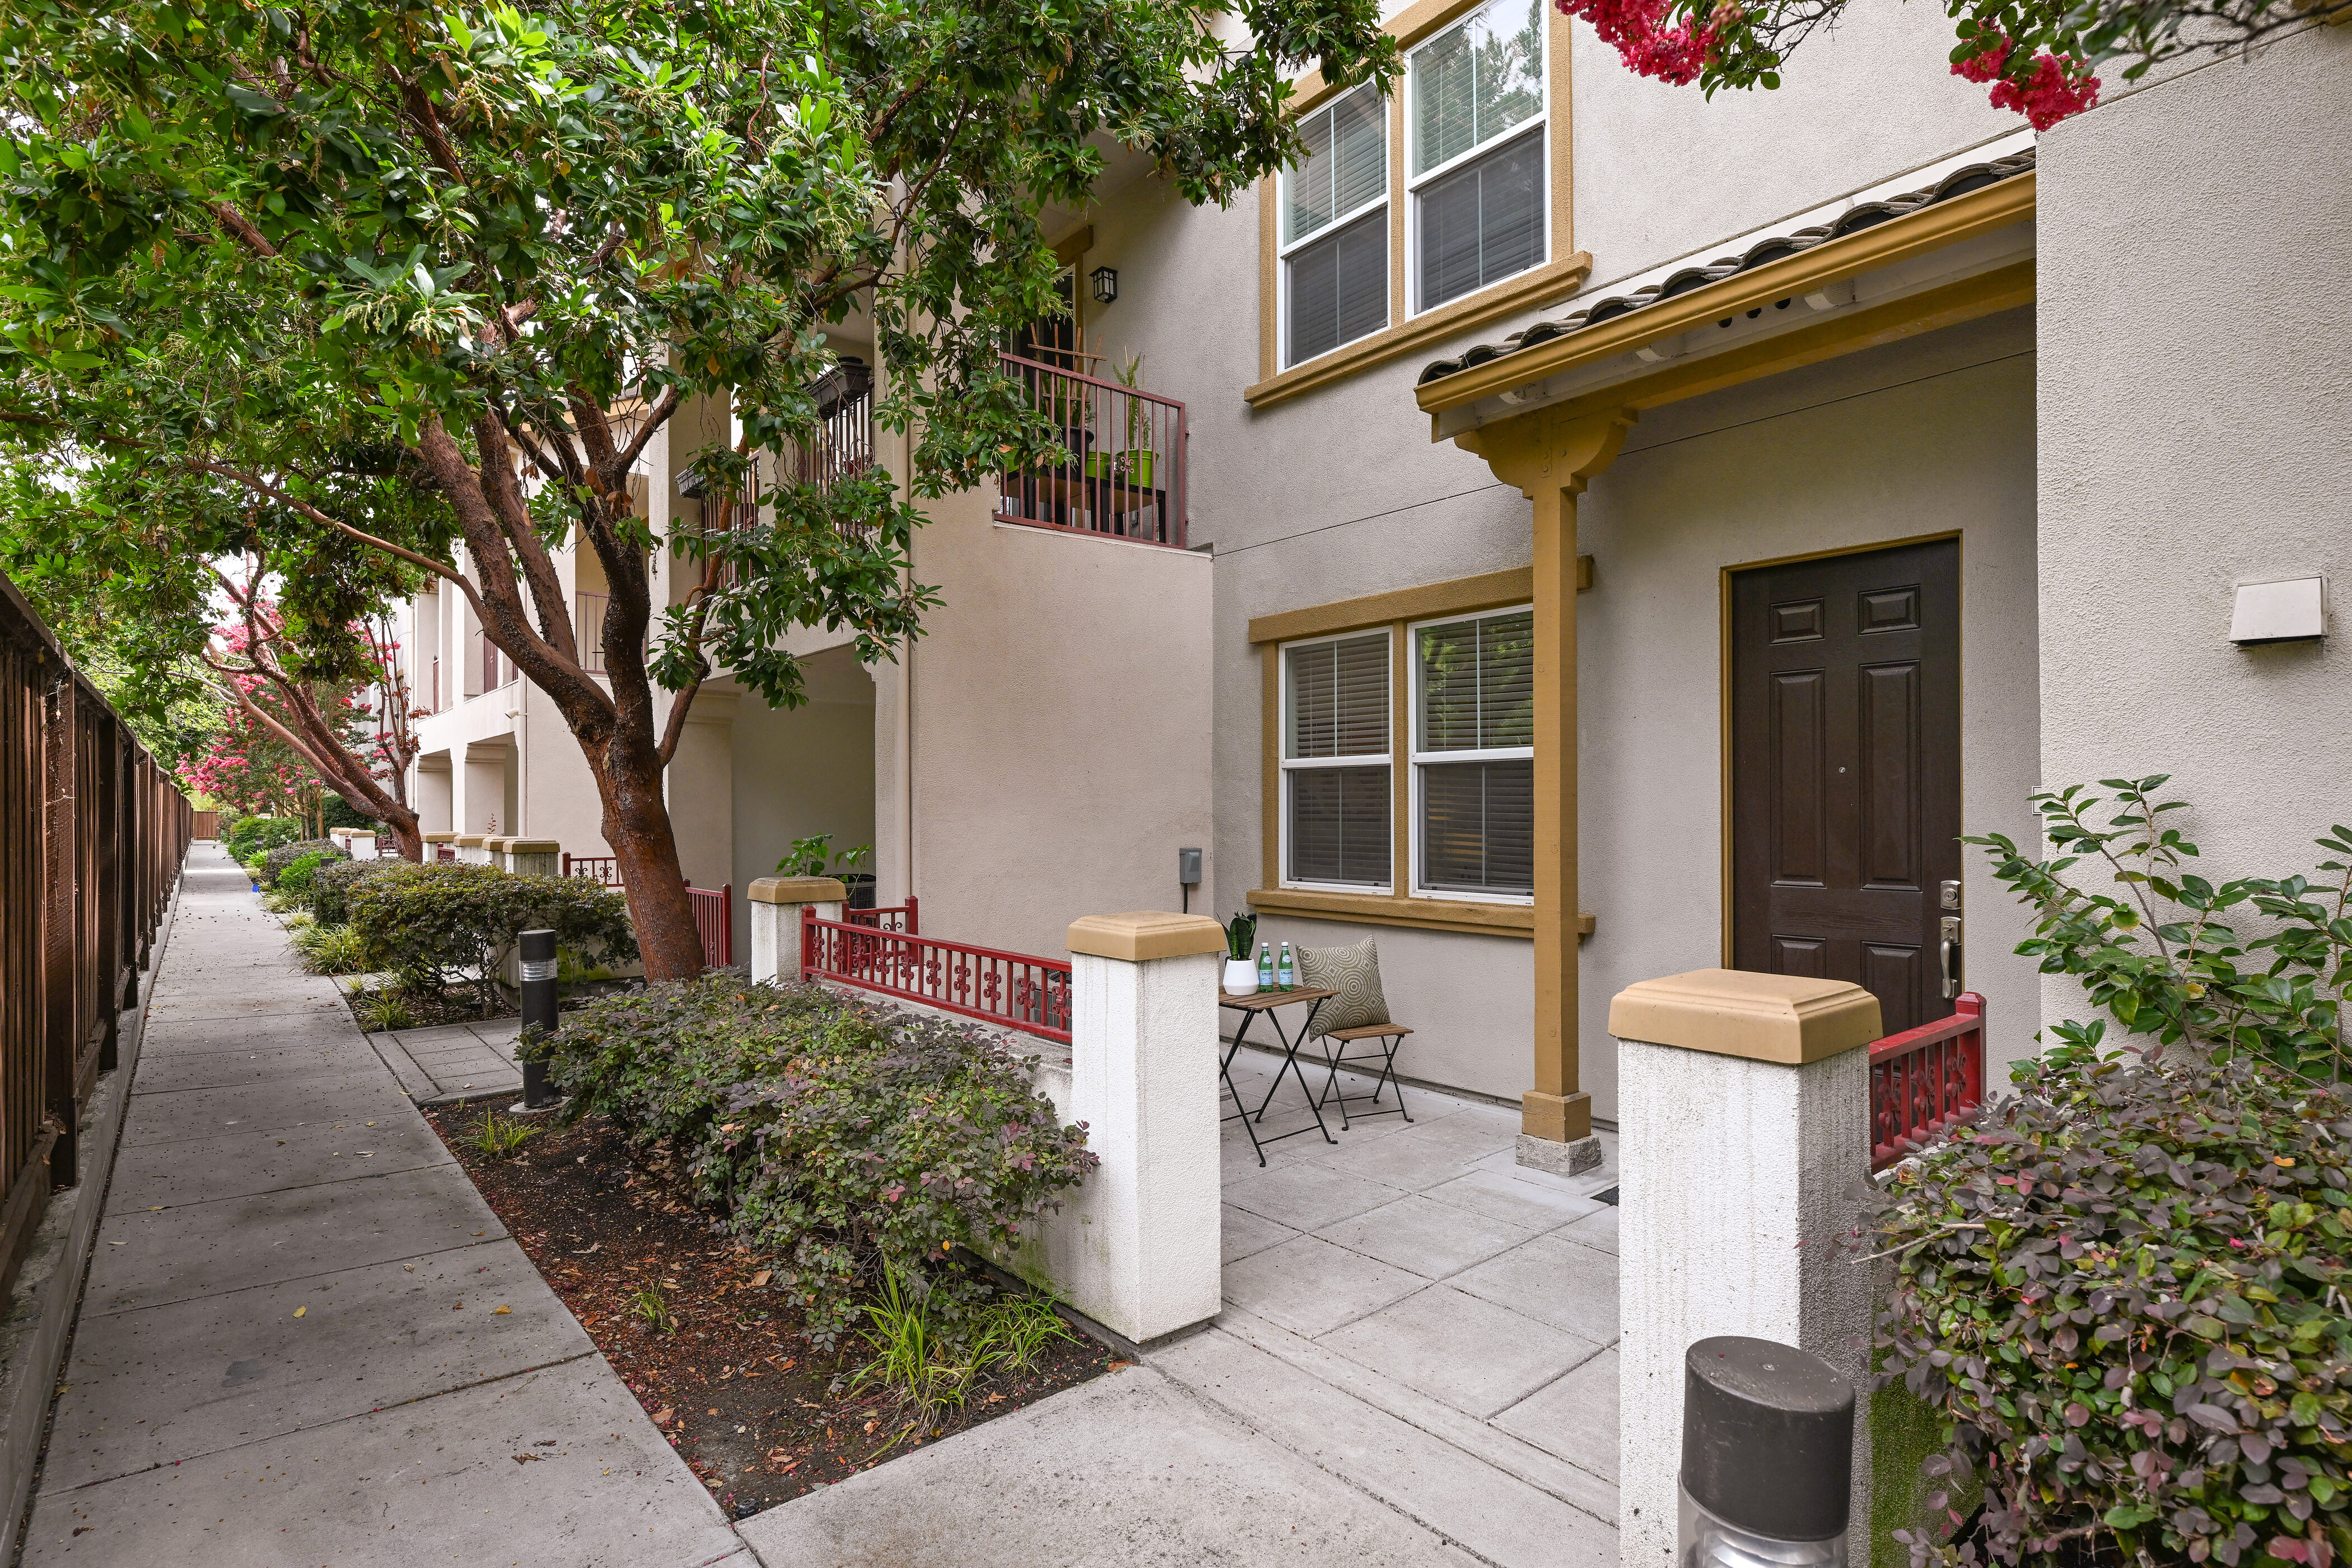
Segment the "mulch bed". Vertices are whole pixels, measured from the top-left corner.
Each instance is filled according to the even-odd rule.
[[[1024,1373],[991,1379],[928,1434],[906,1433],[907,1418],[890,1394],[837,1392],[865,1357],[861,1349],[824,1353],[800,1335],[798,1319],[760,1284],[761,1260],[676,1196],[680,1183],[637,1162],[625,1137],[598,1117],[570,1127],[551,1123],[510,1160],[488,1158],[471,1141],[482,1110],[462,1103],[425,1111],[483,1196],[718,1501],[734,1517],[745,1517],[1092,1378],[1121,1363],[1090,1340],[1054,1344]],[[676,1325],[665,1332],[637,1310],[641,1292],[657,1289]]]
[[[407,1029],[424,1029],[457,1025],[495,1022],[519,1016],[519,1005],[502,994],[494,1013],[486,1017],[482,1013],[478,994],[470,984],[453,986],[445,995],[410,994],[402,998],[411,1020]],[[645,983],[635,979],[567,984],[559,998],[559,1010],[568,1012],[624,991],[640,988]],[[354,994],[348,989],[352,976],[336,976],[347,1007],[354,1008],[367,993]]]

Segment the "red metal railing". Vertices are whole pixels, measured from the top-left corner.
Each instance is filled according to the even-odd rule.
[[[1965,992],[1957,1000],[1954,1016],[1882,1039],[1869,1047],[1871,1159],[1874,1172],[1891,1166],[1974,1113],[1983,1099],[1983,997]]]
[[[581,591],[576,593],[575,637],[580,649],[583,668],[592,673],[606,673],[605,658],[603,639],[604,619],[610,595]]]
[[[854,985],[1011,1027],[1066,1045],[1071,1040],[1071,972],[1068,963],[881,930],[867,924],[820,920],[810,909],[803,911],[802,970],[806,976]]]
[[[873,909],[845,909],[844,922],[860,925],[893,933],[911,935],[919,933],[919,909],[917,898],[910,893],[905,905]]]
[[[434,846],[436,863],[455,863],[457,858],[456,847],[452,844],[444,843]]]
[[[620,887],[624,883],[617,868],[617,858],[613,856],[596,857],[575,856],[564,851],[562,857],[562,874],[565,877],[581,877],[595,880],[605,886]]]
[[[1187,416],[1184,404],[1006,353],[999,357],[1003,370],[1024,384],[1032,405],[1045,414],[1069,459],[1068,464],[1003,474],[996,516],[1000,521],[1105,534],[1181,548],[1186,547],[1186,480]]]
[[[686,885],[702,942],[706,966],[724,969],[733,964],[730,909],[731,905],[731,883],[716,889],[696,888],[690,882]]]
[[[854,358],[847,358],[817,380],[811,391],[816,401],[820,422],[814,434],[781,462],[778,479],[786,483],[812,483],[823,489],[868,469],[875,462],[870,368]]]

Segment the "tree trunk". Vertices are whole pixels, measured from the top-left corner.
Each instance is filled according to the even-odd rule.
[[[663,770],[655,754],[615,737],[593,762],[604,809],[603,832],[617,860],[648,980],[686,980],[702,973],[706,966],[700,933],[680,869],[673,828],[661,785]]]
[[[407,813],[404,821],[388,816],[382,818],[394,842],[394,848],[400,857],[412,862],[421,862],[423,858],[423,840],[417,819],[413,813]]]

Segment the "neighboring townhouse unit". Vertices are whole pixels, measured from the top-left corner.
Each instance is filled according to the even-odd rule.
[[[1318,948],[1374,938],[1407,1077],[1522,1104],[1524,1158],[1568,1166],[1617,1103],[1607,1001],[1629,983],[1714,964],[1853,979],[1878,994],[1889,1032],[1944,1016],[1959,984],[1985,995],[1996,1062],[2081,1004],[2012,951],[2029,929],[1961,834],[2035,835],[2031,791],[2122,773],[2174,773],[2216,875],[2284,874],[2344,808],[2346,655],[2326,639],[2241,648],[2228,636],[2239,584],[2346,572],[2352,336],[2339,297],[2352,261],[2352,29],[2315,26],[2246,58],[2184,62],[2037,139],[1944,68],[1949,22],[1932,7],[1863,6],[1796,58],[1779,93],[1702,95],[1642,79],[1541,0],[1420,0],[1389,17],[1408,64],[1389,95],[1300,84],[1309,161],[1227,210],[1191,208],[1137,156],[1115,153],[1094,207],[1057,223],[1074,318],[1026,334],[1014,366],[1070,435],[1074,463],[934,506],[913,561],[944,602],[898,662],[868,669],[812,631],[811,707],[777,714],[749,694],[706,690],[671,783],[689,879],[741,889],[803,833],[877,845],[882,903],[919,893],[925,933],[1054,954],[1072,918],[1121,909],[1258,910],[1265,937]],[[593,794],[561,723],[488,668],[476,631],[426,598],[413,647],[437,649],[446,676],[419,779],[430,826],[515,832],[599,854]],[[644,504],[659,528],[691,452],[727,435],[723,412],[700,409],[649,457]],[[1206,848],[1205,882],[1179,885],[1176,851]],[[904,437],[880,437],[874,460],[903,473]],[[835,346],[871,363],[853,323]]]

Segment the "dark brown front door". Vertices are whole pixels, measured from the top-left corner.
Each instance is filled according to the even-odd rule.
[[[1731,594],[1733,963],[1738,969],[1839,979],[1860,984],[1879,996],[1887,1034],[1947,1016],[1940,948],[1941,883],[1960,876],[1958,541],[1944,541],[1747,570],[1733,574]]]

